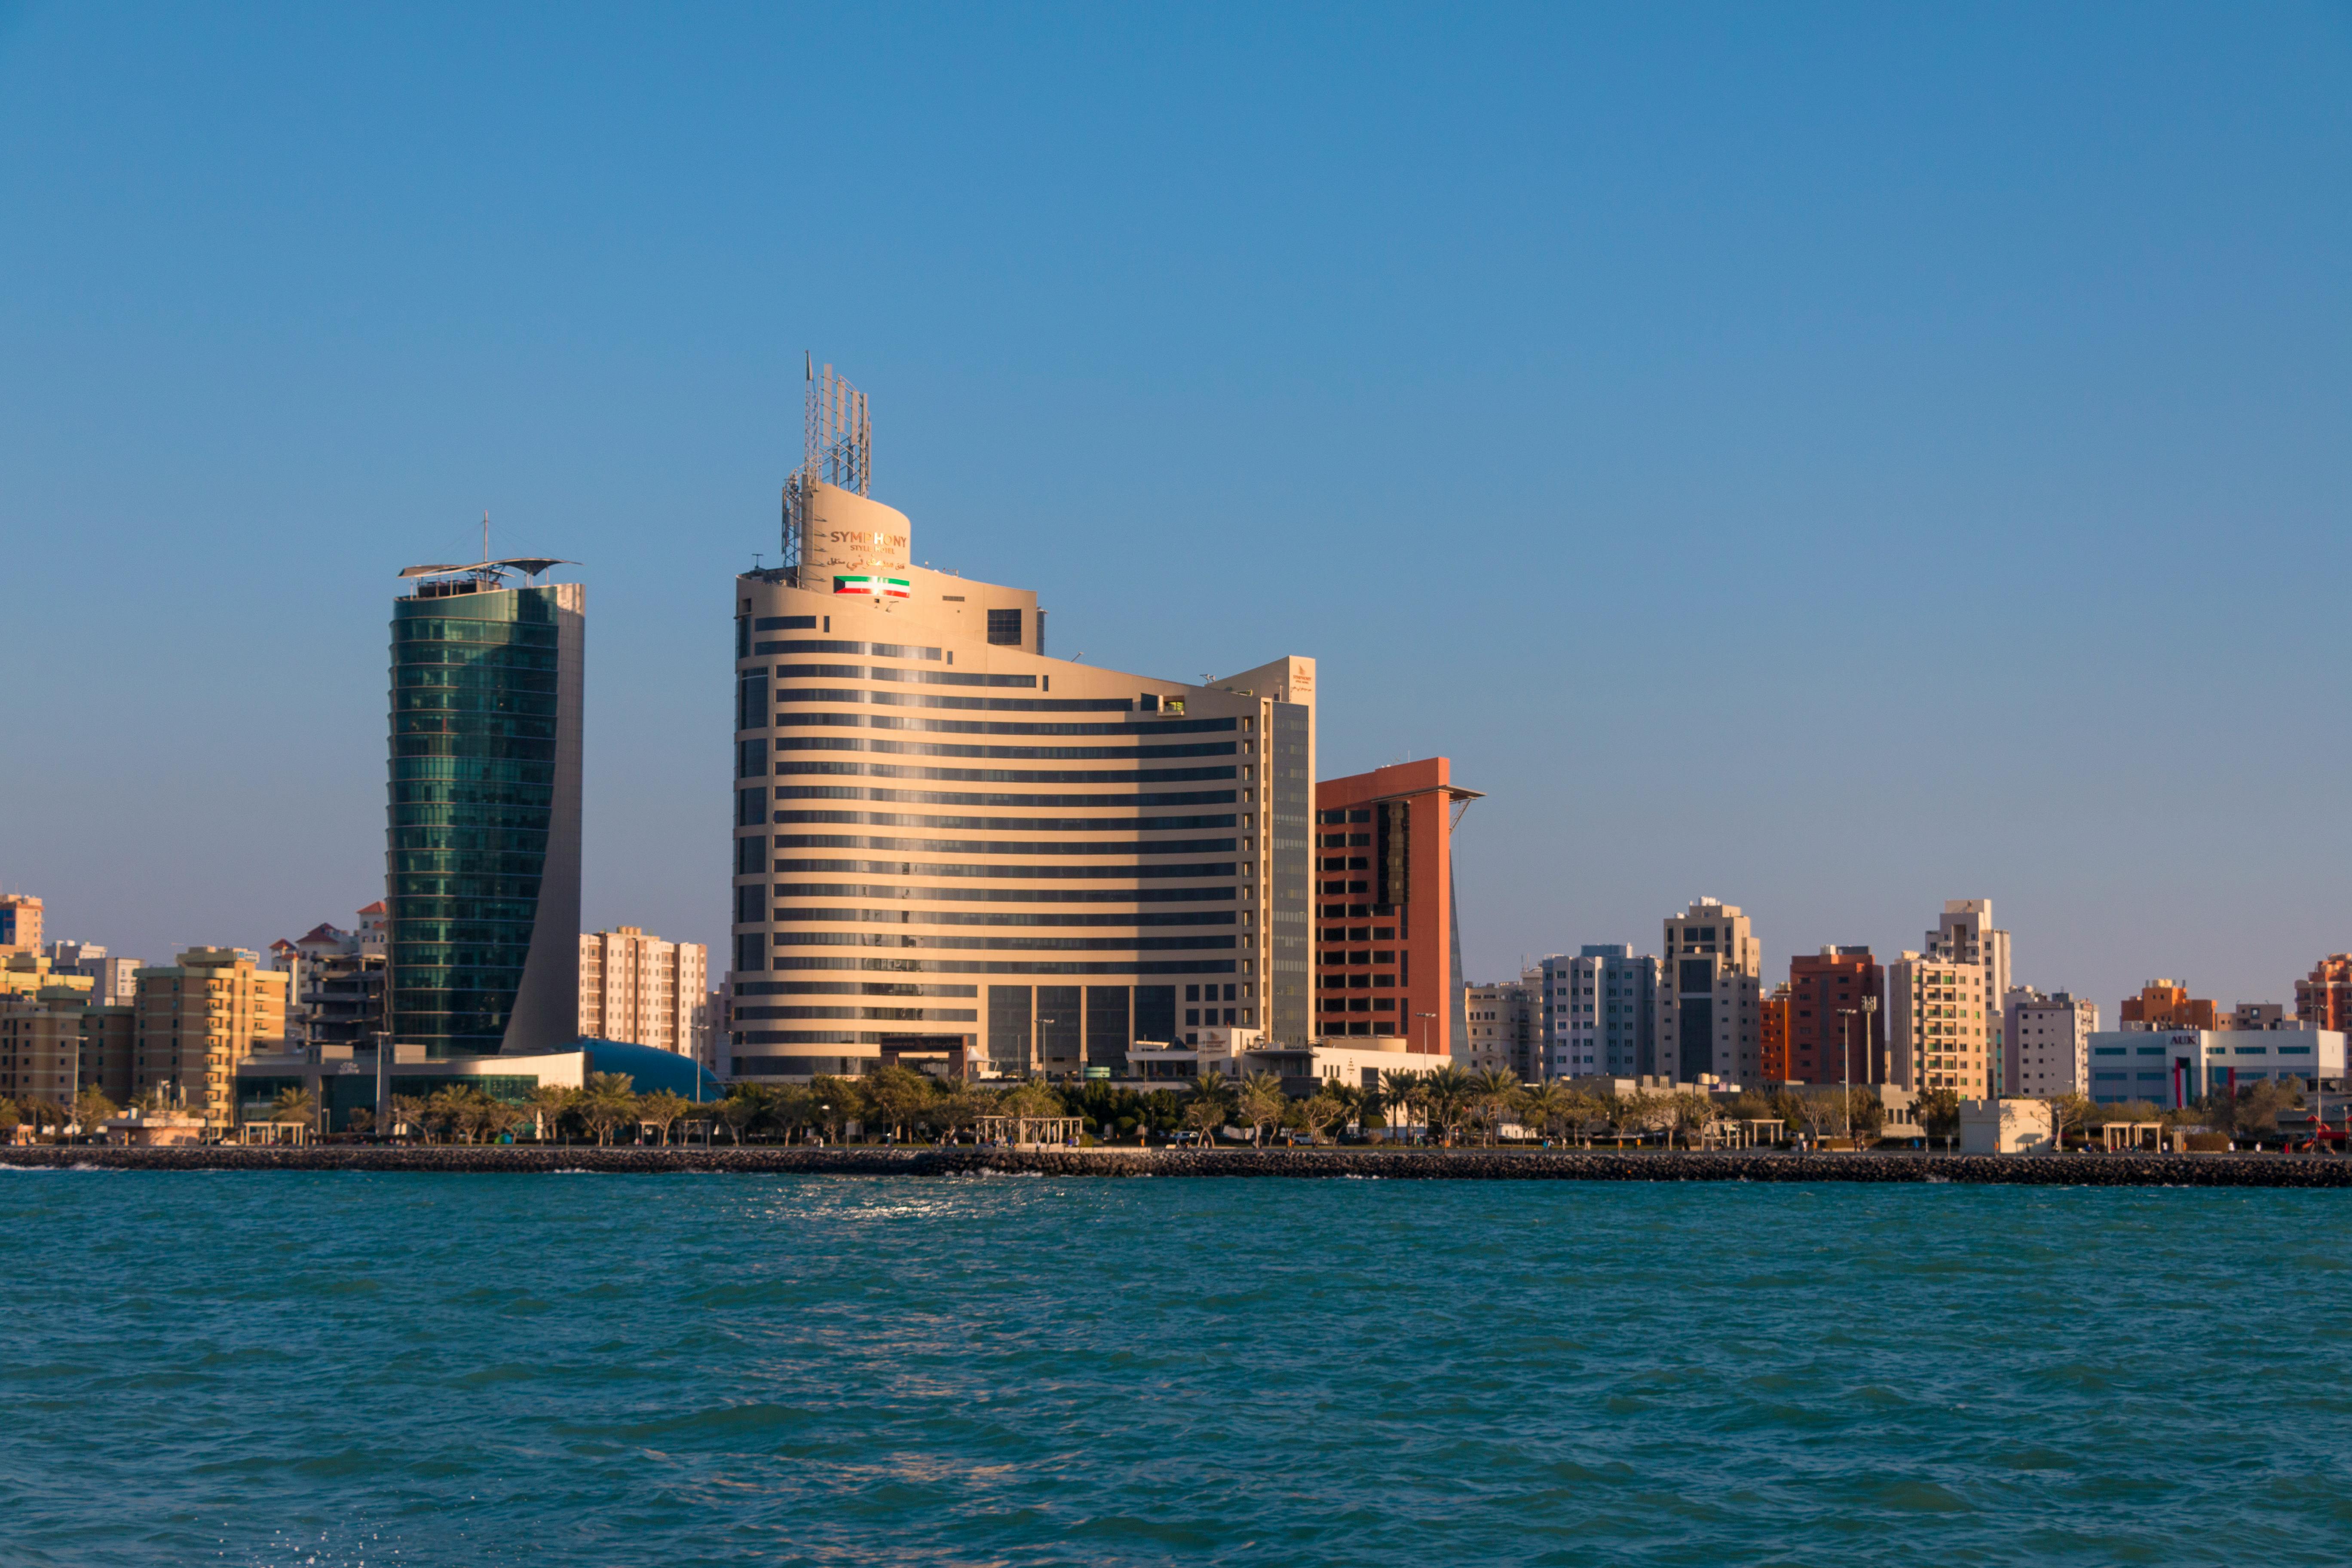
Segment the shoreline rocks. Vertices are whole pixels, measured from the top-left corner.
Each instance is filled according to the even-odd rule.
[[[1238,1177],[1313,1179],[1827,1182],[2121,1186],[2352,1187],[2352,1160],[2332,1155],[2169,1154],[1963,1155],[1908,1152],[1833,1152],[1313,1149],[1111,1149],[1028,1151],[970,1148],[761,1146],[669,1149],[498,1145],[123,1148],[0,1146],[0,1165],[67,1170],[363,1172],[420,1174],[717,1173],[939,1177],[1001,1174],[1072,1177]]]

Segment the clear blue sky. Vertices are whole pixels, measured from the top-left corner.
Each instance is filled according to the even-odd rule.
[[[263,942],[349,913],[381,890],[387,607],[399,565],[462,555],[486,507],[499,551],[578,557],[590,595],[586,917],[719,942],[725,930],[730,574],[774,544],[778,484],[796,457],[802,349],[836,362],[874,396],[877,495],[912,515],[919,558],[1045,593],[1057,653],[1182,678],[1300,652],[1320,659],[1326,773],[1442,751],[1483,791],[1458,837],[1466,951],[1479,977],[1592,940],[1656,944],[1659,917],[1709,893],[1755,915],[1771,968],[1825,942],[1915,946],[1947,897],[1988,895],[2017,938],[2019,979],[2102,1003],[2161,973],[2225,1000],[2282,998],[2316,955],[2348,947],[2344,552],[2352,421],[2352,16],[2342,6],[939,7],[29,6],[0,3],[0,644],[8,658],[0,884],[43,893],[54,930],[159,961],[180,942]]]

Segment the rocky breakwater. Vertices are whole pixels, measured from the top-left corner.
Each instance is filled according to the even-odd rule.
[[[1840,1182],[1951,1182],[2007,1184],[2352,1187],[2352,1161],[2341,1157],[2236,1154],[2079,1154],[2036,1157],[1861,1152],[1691,1152],[1316,1149],[1093,1150],[1020,1151],[963,1147],[832,1148],[753,1146],[681,1149],[508,1146],[322,1146],[278,1148],[225,1146],[133,1150],[36,1146],[0,1148],[0,1164],[61,1169],[350,1172],[465,1174],[589,1172],[628,1175],[696,1172],[855,1175],[978,1175],[1263,1177],[1303,1179]]]

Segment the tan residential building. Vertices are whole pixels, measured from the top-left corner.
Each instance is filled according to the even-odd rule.
[[[30,994],[17,993],[0,998],[0,1096],[19,1101],[38,1100],[60,1107],[69,1107],[79,1089],[79,1068],[83,1016],[88,1005],[88,991],[53,985]]]
[[[1990,1026],[1982,965],[1927,957],[1907,950],[1886,968],[1889,1067],[1888,1082],[1915,1093],[1950,1089],[1965,1099],[1985,1099],[1991,1082]]]
[[[872,1071],[890,1056],[965,1045],[984,1076],[1117,1074],[1137,1040],[1171,1041],[1186,1016],[1260,1032],[1280,1045],[1304,1047],[1312,1037],[1315,665],[1293,657],[1194,685],[1050,656],[1037,594],[917,565],[908,517],[870,498],[870,426],[864,397],[827,370],[811,384],[805,460],[785,487],[785,565],[734,578],[736,715],[730,1077],[792,1079]],[[1120,581],[1103,587],[1138,616],[1163,608],[1154,584]]]
[[[0,956],[37,952],[42,946],[43,902],[39,897],[20,893],[0,893]]]
[[[703,944],[669,942],[631,925],[581,936],[579,1032],[583,1037],[641,1044],[704,1059],[709,1054],[708,959]]]
[[[279,1053],[289,1048],[289,973],[263,968],[258,953],[237,948],[197,947],[181,952],[177,964],[139,970],[130,1090],[133,1098],[162,1089],[182,1097],[187,1109],[217,1131],[232,1125],[236,1068],[249,1055]]]
[[[2090,1092],[2090,1037],[2100,1029],[2097,1005],[2063,992],[2046,995],[2031,987],[2012,987],[2004,994],[2004,1052],[2001,1070],[2004,1094],[2013,1096],[2047,1096]]]
[[[1762,1023],[1761,951],[1749,920],[1739,908],[1702,897],[1681,915],[1665,918],[1657,1016],[1657,1059],[1661,1071],[1686,1083],[1710,1073],[1722,1083],[1748,1085],[1762,1081]]]
[[[1992,1083],[2006,1081],[2004,1000],[2011,986],[2011,933],[1994,928],[1991,901],[1988,899],[1947,900],[1938,926],[1925,934],[1924,957],[1977,964],[1981,969],[1986,988],[1986,1009],[1983,1019]]]
[[[45,990],[62,989],[76,991],[88,998],[97,984],[91,976],[58,970],[48,956],[27,951],[8,952],[0,956],[0,996],[30,997]]]
[[[1508,1070],[1524,1080],[1532,1081],[1542,1075],[1541,1035],[1543,973],[1538,969],[1527,971],[1518,981],[1468,986],[1465,1005],[1466,1040],[1452,1054],[1454,1065],[1474,1072],[1490,1069]]]

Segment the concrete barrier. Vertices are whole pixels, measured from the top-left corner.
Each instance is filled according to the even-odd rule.
[[[692,1172],[941,1177],[988,1173],[1094,1177],[1226,1177],[1627,1181],[1910,1182],[2117,1186],[2352,1187],[2352,1160],[2329,1155],[2094,1154],[1981,1156],[1909,1152],[1860,1152],[1363,1150],[1084,1150],[1021,1152],[969,1148],[772,1147],[671,1149],[509,1146],[378,1147],[322,1145],[277,1148],[226,1146],[128,1149],[37,1146],[0,1148],[0,1165],[152,1171],[356,1172],[432,1174],[543,1173],[570,1170],[637,1175]]]

